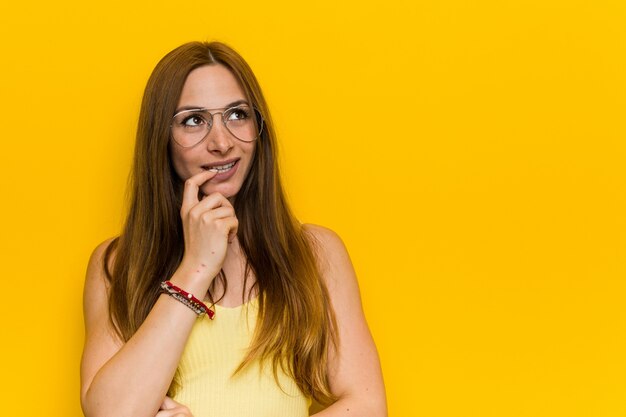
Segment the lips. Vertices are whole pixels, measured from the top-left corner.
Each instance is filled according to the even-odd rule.
[[[239,160],[238,158],[234,158],[234,159],[223,161],[213,163],[205,165],[202,166],[203,169],[213,171],[220,172],[224,172],[230,170]]]

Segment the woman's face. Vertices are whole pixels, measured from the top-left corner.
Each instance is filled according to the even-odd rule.
[[[174,168],[179,177],[184,181],[190,177],[208,169],[216,170],[220,166],[218,174],[201,186],[200,191],[205,195],[217,192],[232,200],[241,187],[252,163],[257,141],[244,142],[233,136],[222,122],[222,111],[246,101],[244,92],[231,72],[224,66],[216,64],[200,67],[190,72],[183,87],[176,114],[185,109],[208,109],[214,114],[212,127],[206,137],[194,146],[183,147],[170,138],[169,147]],[[195,119],[185,123],[197,124]],[[234,162],[233,168],[227,168]]]

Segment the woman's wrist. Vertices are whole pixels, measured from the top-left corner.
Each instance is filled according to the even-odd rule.
[[[202,300],[215,276],[219,273],[219,271],[215,273],[210,270],[200,262],[196,262],[183,260],[179,267],[171,277],[163,277],[164,282],[166,280],[190,293],[194,294],[198,299]]]
[[[200,317],[205,315],[208,315],[211,320],[214,316],[214,311],[205,304],[194,295],[175,285],[169,281],[163,281],[161,284],[161,289],[162,291],[183,304],[190,309]]]

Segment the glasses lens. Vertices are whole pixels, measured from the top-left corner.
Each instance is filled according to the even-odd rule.
[[[223,119],[225,124],[228,129],[237,139],[248,142],[256,140],[259,136],[263,127],[263,120],[258,110],[246,105],[242,105],[228,109],[223,113]]]
[[[203,140],[212,128],[213,116],[208,110],[200,109],[188,110],[180,112],[174,116],[172,124],[172,137],[178,144],[184,147],[191,147]],[[221,113],[224,124],[228,131],[236,138],[242,141],[251,142],[259,138],[263,128],[263,119],[259,111],[254,108],[247,105],[243,105],[230,108]]]
[[[180,145],[184,147],[190,147],[200,142],[206,135],[211,128],[212,118],[205,110],[189,110],[180,112],[174,116],[172,126],[172,135],[174,140]]]

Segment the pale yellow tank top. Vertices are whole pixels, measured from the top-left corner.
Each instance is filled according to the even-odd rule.
[[[207,317],[199,318],[195,323],[181,358],[169,395],[189,408],[194,417],[300,417],[309,416],[310,399],[304,396],[297,386],[294,380],[279,370],[280,387],[274,378],[271,366],[267,364],[263,366],[257,361],[233,376],[233,372],[241,362],[252,339],[258,311],[258,300],[255,298],[248,303],[234,308],[228,308],[217,305],[215,319],[210,321]]]

